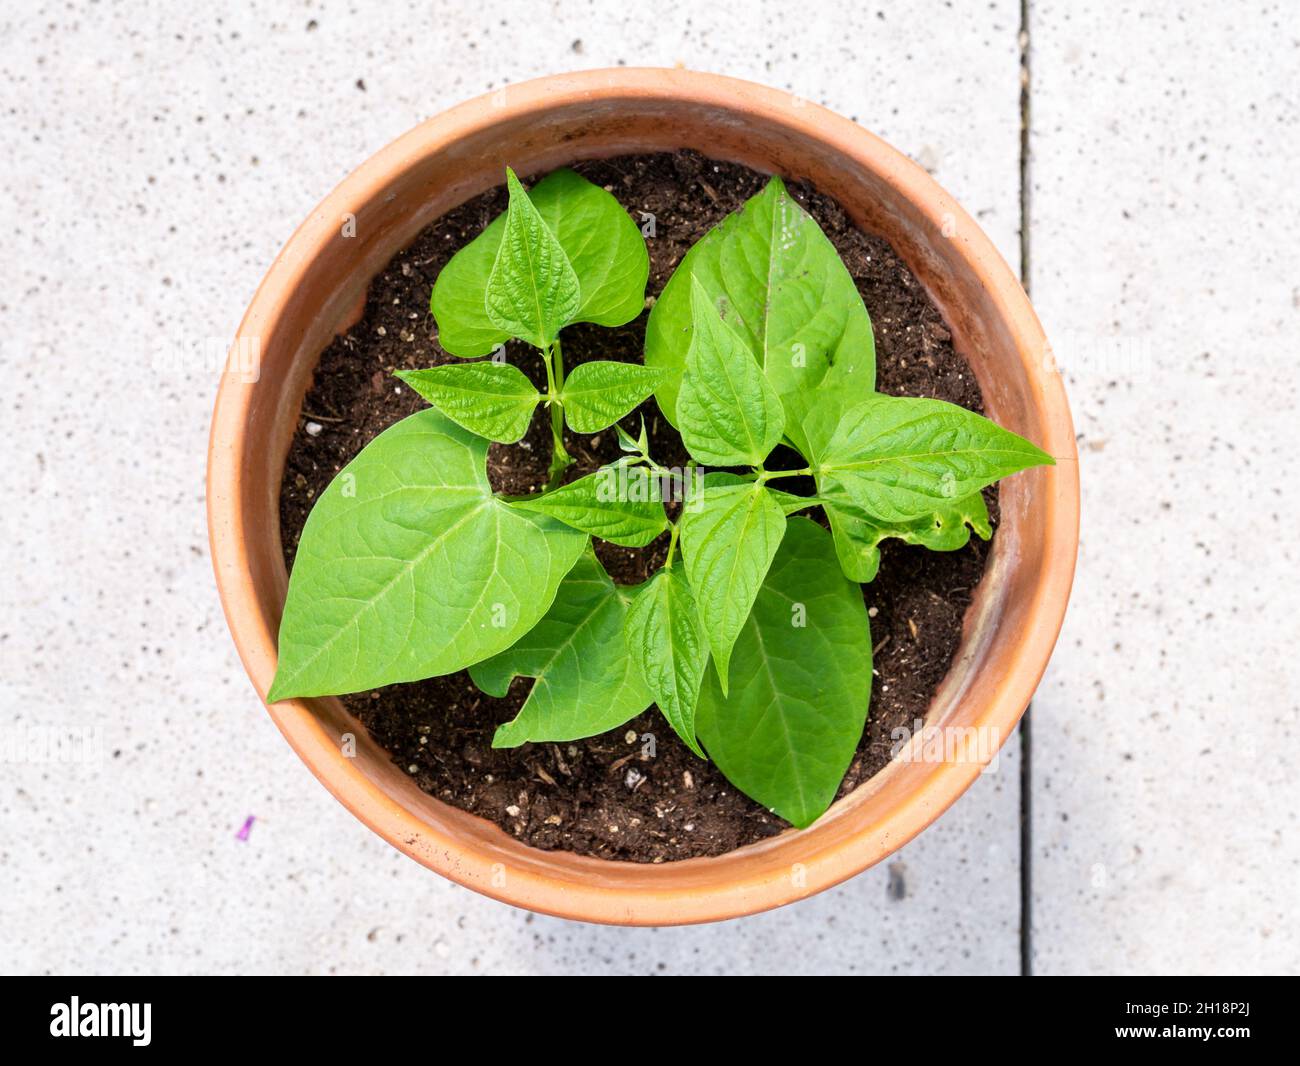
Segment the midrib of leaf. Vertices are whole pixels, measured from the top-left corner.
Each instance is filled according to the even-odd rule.
[[[795,750],[786,717],[781,708],[780,689],[772,671],[771,662],[760,626],[755,622],[752,610],[745,627],[752,627],[764,665],[764,669],[771,687],[774,697],[769,709],[778,722],[785,740],[785,750],[791,752]],[[799,797],[801,808],[806,809],[806,799],[804,782],[798,771],[798,760],[793,760],[791,764],[792,778]],[[755,730],[761,722],[760,718],[755,724]]]
[[[744,540],[751,529],[751,522],[757,512],[759,495],[765,490],[756,488],[747,493],[750,503],[742,522],[740,534],[737,540],[737,546]],[[740,550],[731,552],[731,561],[728,569],[726,587],[732,588],[741,555]],[[715,536],[723,523],[719,522],[714,531]],[[727,657],[727,667],[729,671],[730,659],[730,650]],[[742,496],[742,505],[746,497]]]
[[[532,399],[529,394],[514,392],[499,392],[486,387],[480,388],[442,384],[441,387],[448,393],[458,398],[465,399],[476,402],[485,399],[489,402],[494,402],[508,404],[521,404]]]
[[[767,358],[770,353],[769,347],[770,335],[770,320],[774,303],[771,297],[773,278],[777,264],[777,240],[779,210],[774,209],[769,230],[769,248],[767,285],[762,327],[763,368],[767,367]],[[832,353],[834,346],[829,344],[824,354],[826,372],[833,364]],[[836,344],[842,338],[847,319],[835,339]],[[788,271],[781,276],[788,276]]]
[[[751,530],[753,522],[759,509],[759,501],[765,489],[756,487],[748,493],[749,502],[742,522],[741,535],[741,540],[745,539],[747,535]],[[736,571],[736,561],[739,557],[740,552],[735,552],[732,557],[733,561],[730,572],[729,577],[733,579]]]
[[[500,505],[492,498],[484,502],[491,506],[494,523],[494,552],[489,574],[496,574],[500,559],[503,542],[501,534],[501,524],[503,512]],[[465,631],[475,613],[484,601],[487,583],[485,582],[471,610],[465,613],[465,620],[453,635],[453,640]],[[549,567],[550,549],[548,544],[547,553]],[[414,612],[412,612],[412,629],[414,625]]]
[[[956,454],[968,454],[1022,456],[1029,453],[1002,448],[976,447],[957,450],[953,449],[943,452],[926,451],[922,452],[905,452],[894,455],[888,455],[875,459],[856,460],[844,463],[837,463],[833,460],[821,464],[825,469],[851,469],[893,460],[925,459]],[[890,435],[899,434],[906,430],[918,432],[916,428],[936,416],[932,413],[920,413],[915,417],[896,424],[885,431]],[[884,434],[878,432],[876,436],[868,438],[860,447],[867,448]],[[827,451],[835,444],[833,439],[827,442]]]
[[[741,398],[731,374],[724,365],[723,376],[728,390],[732,397],[734,406],[738,411],[742,409]],[[742,428],[748,441],[751,454],[757,454],[760,450],[760,442],[754,438],[749,419],[742,417],[740,420]],[[721,438],[722,434],[718,430],[718,424],[713,411],[708,411],[709,422],[714,426],[715,434]],[[729,326],[719,318],[719,324],[722,329],[732,332]],[[760,386],[760,405],[766,408],[762,401],[763,392]],[[742,349],[747,347],[740,341]],[[758,374],[762,375],[761,367]],[[759,459],[763,458],[760,454]]]
[[[674,698],[675,706],[671,709],[661,707],[675,732],[690,734],[682,738],[695,753],[703,757],[703,752],[695,732],[695,705],[685,706],[681,682],[676,665],[678,659],[673,595],[669,578],[663,591],[667,634],[667,648],[664,654],[664,662]],[[705,650],[701,671],[701,682],[708,663],[707,636],[703,642]],[[699,689],[697,685],[696,692],[696,702],[698,702]]]
[[[673,597],[666,581],[664,591],[664,598],[665,618],[667,629],[667,649],[664,655],[665,662],[675,695],[680,699],[680,694],[676,668],[676,643],[674,639],[675,628],[673,618]]]
[[[529,263],[529,277],[531,281],[530,287],[533,293],[536,313],[537,331],[540,338],[544,340],[551,340],[545,335],[544,324],[544,319],[537,280],[536,265],[533,258],[531,240],[526,238],[524,251]],[[532,217],[533,222],[544,227],[539,215],[535,213]]]
[[[1023,459],[1029,453],[1002,448],[962,448],[964,449],[933,452],[912,452],[883,456],[873,459],[863,459],[840,463],[833,461],[821,464],[826,471],[845,470],[862,470],[885,463],[900,463],[905,464],[932,459],[946,458],[963,455],[1004,456]]]
[[[603,385],[605,386],[586,386],[568,390],[569,399],[580,398],[589,403],[593,397],[599,397],[614,390],[617,386]]]
[[[771,298],[773,282],[773,275],[776,265],[776,240],[777,220],[779,212],[774,205],[769,231],[769,243],[768,266],[765,291],[762,324],[762,335],[761,339],[764,371],[767,366],[767,358],[769,354],[770,319],[774,302]]]
[[[405,580],[416,567],[449,536],[482,510],[485,506],[489,506],[495,501],[485,498],[449,527],[434,538],[388,580],[374,596],[367,600],[359,601],[362,605],[324,641],[320,644],[309,658],[303,661],[293,675],[286,679],[286,684],[299,677],[336,643],[344,633],[350,633],[355,629],[358,618],[387,595],[399,581]],[[497,554],[494,558],[493,571],[498,558],[500,537],[497,536]],[[474,608],[482,603],[482,592]],[[398,643],[399,655],[403,645]],[[457,634],[465,629],[463,625]],[[472,615],[473,609],[466,616]]]
[[[599,384],[570,386],[571,378],[566,379],[565,391],[566,398],[573,399],[580,398],[590,403],[592,398],[606,398],[610,395],[634,388],[633,384],[629,381],[615,381],[611,384]],[[619,363],[615,365],[632,367],[634,370],[642,368],[637,364],[628,364]],[[638,391],[642,385],[639,381],[635,386]]]

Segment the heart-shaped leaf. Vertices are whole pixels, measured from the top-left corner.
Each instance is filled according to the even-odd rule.
[[[649,259],[639,228],[610,193],[568,169],[550,173],[529,191],[528,198],[564,252],[578,280],[581,300],[570,320],[614,326],[630,321],[643,311]],[[504,233],[507,215],[502,214],[451,259],[437,277],[429,305],[437,321],[440,346],[454,355],[469,358],[485,355],[514,335],[488,318],[484,294]]]
[[[500,330],[540,348],[546,348],[553,343],[561,327],[574,319],[581,302],[579,280],[560,243],[546,225],[512,170],[507,168],[509,203],[501,242],[485,288],[485,306],[488,319]]]
[[[628,648],[641,669],[650,693],[674,731],[701,758],[705,758],[695,734],[695,708],[709,652],[694,594],[682,569],[662,569],[643,585],[630,606],[626,620]]]
[[[519,511],[493,495],[486,473],[487,443],[431,408],[408,417],[378,436],[335,478],[316,503],[304,528],[290,580],[279,636],[279,668],[267,699],[346,693],[454,672],[510,646],[545,614],[564,575],[575,565],[588,537],[543,515]]]
[[[760,465],[780,440],[785,426],[781,400],[744,342],[721,318],[698,279],[691,278],[693,327],[684,375],[677,397],[676,421],[690,454],[700,462],[717,466]]]
[[[1053,459],[1034,445],[977,414],[941,400],[876,396],[847,410],[816,459],[816,474],[820,493],[830,497],[841,491],[864,513],[877,521],[893,524],[930,516],[1008,475],[1033,466],[1055,463]]]
[[[540,399],[538,391],[519,369],[508,364],[485,361],[458,365],[448,365],[412,371],[397,371],[396,375],[427,401],[458,424],[476,434],[501,443],[513,443],[521,439],[527,431],[535,408]]]
[[[552,606],[540,623],[509,649],[470,668],[473,681],[488,695],[504,696],[515,675],[537,679],[517,717],[496,729],[492,747],[509,748],[531,741],[566,741],[596,735],[617,727],[646,709],[653,700],[637,666],[629,656],[624,634],[630,592],[616,586],[591,552],[585,553],[560,586]]]
[[[872,649],[867,616],[859,587],[842,576],[829,535],[811,520],[796,517],[789,521],[785,537],[735,645],[730,668],[729,694],[724,694],[715,665],[707,670],[697,707],[695,728],[708,754],[736,787],[800,828],[810,825],[831,804],[860,740],[869,705],[872,667]]]
[[[574,528],[619,545],[630,547],[645,547],[669,527],[658,487],[649,471],[643,468],[618,465],[604,468],[541,496],[515,502],[515,507],[548,515]]]
[[[628,364],[611,361],[597,360],[578,365],[569,373],[562,390],[562,401],[566,420],[571,428],[580,433],[594,433],[606,428],[631,411],[652,394],[664,375],[662,371],[637,364]]]
[[[698,280],[731,329],[742,338],[782,400],[786,415],[786,432],[794,444],[807,456],[802,424],[804,416],[829,395],[864,398],[873,393],[875,373],[874,346],[869,317],[851,275],[816,222],[789,195],[782,181],[774,176],[763,191],[713,229],[687,252],[652,309],[647,328],[645,363],[670,371],[657,391],[660,406],[670,419],[677,419],[677,396],[692,339],[691,277]]]
[[[681,540],[686,572],[697,598],[701,620],[724,687],[729,683],[727,669],[732,649],[780,543],[787,523],[783,508],[760,483],[711,484],[706,480],[705,488],[684,508],[681,520]]]

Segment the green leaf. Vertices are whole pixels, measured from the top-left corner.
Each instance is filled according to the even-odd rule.
[[[700,462],[719,466],[760,465],[782,438],[785,422],[780,398],[742,340],[722,319],[698,280],[691,278],[693,329],[676,408],[676,421],[690,454]]]
[[[545,516],[518,511],[493,495],[486,473],[487,443],[430,408],[408,417],[378,436],[334,479],[315,505],[304,528],[291,577],[279,635],[279,669],[267,699],[346,693],[454,672],[510,646],[545,614],[564,575],[572,568],[587,542],[587,537]]]
[[[707,671],[697,708],[696,729],[709,755],[736,787],[802,829],[811,823],[829,807],[858,746],[868,711],[872,671],[872,645],[860,588],[841,575],[829,534],[807,518],[794,518],[736,643],[730,667],[730,695],[724,693],[714,666]]]
[[[875,520],[853,504],[842,492],[836,494],[824,504],[843,571],[851,580],[861,583],[870,582],[877,574],[880,561],[879,543],[892,537],[938,551],[956,550],[968,544],[971,528],[986,541],[992,533],[987,509],[982,495],[978,493],[936,508],[932,513],[907,522],[891,524]]]
[[[616,433],[621,451],[632,455],[644,457],[648,456],[648,444],[646,427],[643,416],[640,421],[639,436],[635,439],[619,425],[615,426]]]
[[[782,509],[784,514],[789,516],[806,509],[820,505],[824,505],[826,501],[819,496],[809,497],[800,496],[782,491],[768,486],[767,491]]]
[[[781,541],[787,523],[782,507],[760,483],[708,485],[704,488],[684,509],[681,521],[681,541],[687,575],[697,596],[701,619],[725,689],[730,653]]]
[[[894,538],[940,551],[956,550],[968,543],[971,528],[985,541],[993,535],[987,510],[981,493],[938,505],[929,513],[914,519],[891,523],[873,517],[864,512],[832,478],[821,478],[826,488],[822,499],[843,571],[851,579],[860,583],[871,582],[877,574],[880,562],[879,544],[885,539]],[[805,420],[805,428],[813,457],[823,455],[837,427],[839,416],[832,404],[813,411]]]
[[[657,391],[660,406],[671,420],[677,419],[677,397],[692,338],[691,277],[699,281],[724,320],[745,343],[782,400],[786,415],[786,433],[798,449],[807,455],[802,425],[805,415],[819,403],[866,398],[873,393],[875,374],[874,345],[870,320],[850,273],[816,222],[788,194],[781,179],[774,177],[763,191],[705,235],[687,253],[653,307],[647,327],[645,362],[670,371]]]
[[[571,320],[610,326],[622,325],[636,317],[644,308],[648,263],[647,249],[637,226],[611,194],[568,169],[553,172],[529,190],[529,199],[564,251],[578,280],[581,300]],[[514,334],[497,326],[486,314],[485,289],[502,240],[507,215],[503,214],[453,257],[436,279],[429,304],[439,327],[439,344],[447,351],[464,358],[486,355]]]
[[[579,280],[561,245],[546,225],[512,170],[507,168],[509,203],[503,237],[485,287],[485,306],[488,319],[498,328],[539,348],[549,348],[562,326],[573,320],[581,303]]]
[[[580,433],[594,433],[606,428],[634,409],[652,393],[663,376],[662,371],[640,365],[600,360],[577,365],[570,373],[562,388],[562,401],[566,420],[572,429]]]
[[[508,364],[485,361],[459,365],[449,365],[413,371],[397,371],[396,375],[423,398],[461,426],[476,434],[501,443],[513,443],[521,439],[527,431],[535,408],[540,399],[538,391],[520,370]]]
[[[552,173],[538,185],[533,194],[541,214],[567,253],[581,284],[581,304],[572,320],[612,327],[630,322],[645,310],[645,292],[649,270],[648,249],[638,226],[611,193],[566,168]]]
[[[543,621],[507,650],[470,668],[471,678],[487,695],[504,696],[515,675],[537,679],[517,717],[496,729],[492,747],[509,748],[531,741],[566,741],[596,735],[617,727],[644,711],[653,699],[629,653],[623,636],[630,594],[616,586],[590,551],[586,552],[565,579]]]
[[[767,492],[780,506],[784,514],[788,516],[804,509],[824,504],[826,501],[819,497],[801,497],[766,485]],[[752,485],[755,481],[755,477],[738,475],[728,471],[710,471],[704,475],[704,487],[730,485]]]
[[[815,466],[819,489],[826,497],[841,491],[864,513],[877,521],[893,524],[928,516],[1006,476],[1032,466],[1054,463],[1053,459],[1028,441],[963,408],[939,400],[877,396],[846,411],[824,448],[816,451]]]
[[[613,543],[629,547],[645,547],[668,527],[658,482],[643,468],[616,465],[604,468],[541,496],[514,502],[517,508],[548,515],[569,526]]]
[[[695,734],[695,708],[709,653],[695,598],[685,574],[679,569],[662,569],[643,585],[631,604],[626,621],[626,635],[629,651],[639,664],[650,693],[674,731],[701,758],[705,758]]]

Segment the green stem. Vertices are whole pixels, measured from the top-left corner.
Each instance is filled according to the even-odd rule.
[[[663,569],[671,570],[673,563],[676,548],[679,535],[680,527],[680,523],[673,523],[671,529],[670,541],[667,555]]]
[[[542,349],[544,369],[546,374],[547,386],[547,396],[548,400],[553,396],[558,396],[558,391],[556,387],[551,357],[548,350]]]
[[[671,471],[659,464],[647,454],[644,454],[639,457],[646,465],[649,470],[656,475],[662,477],[671,476]]]
[[[556,389],[557,393],[562,392],[565,381],[565,374],[560,340],[557,336],[552,346],[551,351],[554,362],[554,372]]]
[[[807,467],[800,470],[786,471],[770,471],[762,470],[758,471],[758,478],[762,483],[770,480],[803,476],[812,476],[814,472],[811,467]]]
[[[564,472],[574,461],[565,448],[563,442],[563,406],[560,398],[564,383],[564,373],[560,342],[557,337],[549,350],[542,352],[547,377],[549,406],[553,443],[553,453],[548,477],[547,492],[557,487]]]

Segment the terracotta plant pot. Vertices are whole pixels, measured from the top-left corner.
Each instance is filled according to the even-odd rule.
[[[207,488],[211,544],[218,586],[240,656],[258,692],[264,696],[276,669],[276,634],[288,582],[281,549],[277,498],[285,459],[315,363],[330,339],[358,319],[368,284],[393,255],[444,212],[501,182],[505,164],[533,176],[583,158],[690,148],[762,171],[807,179],[840,202],[861,227],[885,236],[927,287],[979,381],[990,417],[1050,451],[1058,466],[1024,472],[1001,485],[1001,522],[984,579],[966,618],[962,647],[930,708],[930,724],[985,729],[1000,742],[1011,734],[1044,671],[1066,609],[1077,548],[1078,490],[1075,442],[1066,399],[1035,315],[1010,270],[971,218],[923,170],[853,122],[779,91],[732,79],[677,70],[623,69],[544,78],[471,101],[424,123],[367,161],[324,200],[291,238],[252,299],[219,391],[211,433]],[[423,794],[335,698],[280,702],[268,711],[296,752],[339,801],[394,846],[447,878],[511,904],[564,917],[610,923],[665,925],[724,919],[772,908],[819,892],[873,865],[913,838],[954,802],[979,774],[979,761],[896,760],[805,830],[788,832],[719,857],[655,865],[615,862],[531,849],[488,822]],[[235,372],[259,351],[260,375]],[[355,736],[355,757],[344,756],[344,733]]]

